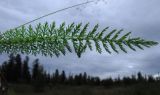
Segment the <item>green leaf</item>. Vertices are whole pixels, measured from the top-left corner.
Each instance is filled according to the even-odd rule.
[[[69,45],[69,44],[65,38],[64,42],[65,46],[68,50],[70,52],[72,52],[72,50],[70,46]]]
[[[102,50],[98,41],[96,40],[94,40],[96,48],[96,50],[100,53],[102,53]]]
[[[72,33],[72,31],[75,25],[73,22],[70,26],[69,24],[68,27],[66,29],[66,35],[70,35],[68,34]]]
[[[56,22],[54,22],[50,24],[47,22],[44,24],[39,23],[34,29],[31,25],[27,28],[24,26],[20,28],[8,30],[0,35],[0,53],[17,53],[21,52],[22,53],[31,54],[35,55],[40,54],[47,56],[51,56],[56,55],[57,57],[61,55],[61,54],[66,55],[66,50],[70,52],[72,52],[72,47],[71,49],[72,45],[78,57],[81,57],[82,53],[84,53],[87,49],[88,48],[93,51],[92,44],[93,41],[95,43],[96,51],[100,53],[102,53],[102,47],[109,53],[111,53],[109,46],[113,49],[113,51],[118,53],[117,46],[124,52],[127,53],[127,52],[124,46],[125,45],[134,51],[136,51],[136,47],[141,48],[139,49],[144,49],[143,46],[148,47],[154,46],[158,44],[158,42],[145,40],[139,37],[130,37],[128,36],[132,33],[130,32],[125,34],[120,37],[121,30],[118,31],[115,29],[110,32],[106,34],[106,30],[110,27],[107,27],[101,31],[97,32],[99,25],[95,25],[91,31],[87,31],[88,29],[89,23],[85,24],[82,28],[82,23],[80,23],[76,25],[73,23],[67,26],[63,22],[57,29],[55,23]],[[73,42],[70,46],[69,42]]]
[[[107,27],[103,29],[99,35],[99,37],[97,38],[102,39],[102,37],[104,34],[104,32],[110,27]]]
[[[116,48],[116,47],[113,42],[114,41],[109,41],[109,45],[110,44],[112,49],[117,53],[119,53],[117,49]]]
[[[131,44],[128,40],[127,42],[127,46],[134,51],[136,51],[136,50]]]
[[[93,30],[89,33],[88,32],[88,36],[93,38],[95,33],[97,30],[99,26],[98,24],[94,26]]]
[[[93,50],[92,47],[92,43],[88,40],[86,40],[86,45],[90,48],[88,49]]]
[[[120,30],[113,36],[112,40],[116,40],[119,35],[123,30],[122,28],[121,30]]]
[[[54,32],[55,26],[55,22],[52,22],[52,24],[50,24],[50,26],[48,30],[50,35],[52,36]]]
[[[80,34],[79,33],[79,38],[83,38],[84,37],[86,32],[89,25],[89,23],[87,23],[83,28]]]
[[[109,34],[104,37],[104,40],[106,40],[110,39],[111,35],[117,31],[115,28],[114,30],[112,30]]]
[[[111,54],[111,52],[108,47],[106,43],[102,42],[104,43],[102,43],[105,50],[110,54]]]
[[[131,33],[132,32],[129,32],[127,33],[118,40],[121,41],[122,41],[126,39]]]
[[[122,43],[119,42],[118,44],[120,49],[124,52],[127,53],[126,49],[123,47]]]
[[[77,27],[75,27],[73,32],[72,33],[72,37],[76,36],[76,34],[80,31],[82,24],[83,23],[79,23],[79,24],[75,26]]]

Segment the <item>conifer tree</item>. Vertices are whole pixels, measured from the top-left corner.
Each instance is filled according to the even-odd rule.
[[[61,83],[63,83],[63,85],[66,81],[66,75],[64,69],[61,74]]]
[[[20,54],[17,54],[15,57],[15,72],[14,76],[18,77],[17,78],[17,79],[21,79],[22,77],[22,62]]]
[[[27,55],[23,63],[22,73],[23,79],[24,80],[27,82],[30,82],[31,78],[31,74],[30,73],[28,64],[29,60],[29,57]]]

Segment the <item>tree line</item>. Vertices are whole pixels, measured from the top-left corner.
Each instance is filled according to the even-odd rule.
[[[23,61],[20,55],[20,54],[15,55],[11,54],[9,57],[9,59],[0,65],[1,75],[2,73],[8,83],[23,83],[32,84],[37,87],[42,87],[46,85],[50,86],[59,85],[84,85],[99,86],[103,86],[107,87],[125,85],[130,85],[140,83],[147,83],[160,82],[160,78],[154,78],[153,76],[149,75],[145,75],[145,76],[140,72],[137,73],[137,75],[127,76],[121,77],[123,78],[118,77],[113,79],[114,78],[108,77],[110,78],[101,79],[98,77],[94,77],[87,74],[86,72],[74,75],[66,75],[65,71],[61,71],[61,72],[57,69],[51,74],[46,72],[41,64],[40,64],[38,59],[34,60],[33,65],[32,67],[29,67],[29,58],[27,55]]]

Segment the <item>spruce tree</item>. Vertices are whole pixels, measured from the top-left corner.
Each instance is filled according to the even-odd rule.
[[[23,80],[27,82],[30,82],[31,78],[31,76],[28,64],[29,60],[29,57],[27,55],[23,63],[23,65],[22,72]]]
[[[22,79],[22,60],[20,54],[17,54],[15,57],[15,75],[13,75],[17,77],[17,79]]]
[[[61,74],[61,79],[60,79],[62,84],[65,84],[66,82],[66,75],[64,69]]]

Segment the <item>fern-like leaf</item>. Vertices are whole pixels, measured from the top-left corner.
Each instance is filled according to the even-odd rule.
[[[82,53],[84,53],[88,46],[90,50],[93,50],[93,46],[92,44],[94,41],[96,49],[99,53],[102,53],[102,46],[109,54],[113,51],[119,53],[119,50],[121,50],[126,53],[127,53],[127,51],[124,46],[128,47],[133,50],[136,51],[136,47],[140,49],[144,49],[144,47],[149,47],[157,45],[158,43],[154,41],[147,41],[143,39],[138,37],[134,38],[129,37],[131,33],[132,32],[129,32],[124,35],[123,34],[120,38],[120,33],[124,30],[119,30],[119,31],[115,29],[108,33],[107,31],[109,27],[104,28],[101,32],[97,32],[98,28],[98,24],[94,26],[94,27],[91,31],[87,31],[88,29],[89,23],[83,26],[82,27],[82,23],[80,23],[76,25],[73,23],[67,26],[65,25],[67,24],[63,23],[57,29],[55,22],[48,24],[47,22],[44,24],[38,24],[34,29],[31,25],[27,28],[23,26],[20,28],[14,29],[7,31],[0,35],[0,53],[5,53],[3,52],[10,53],[20,53],[18,52],[29,54],[35,54],[33,55],[41,54],[47,56],[51,56],[56,55],[57,57],[61,55],[61,54],[65,55],[67,51],[72,52],[72,48],[73,47],[78,57],[81,57]],[[70,42],[72,42],[72,47],[70,43]]]

